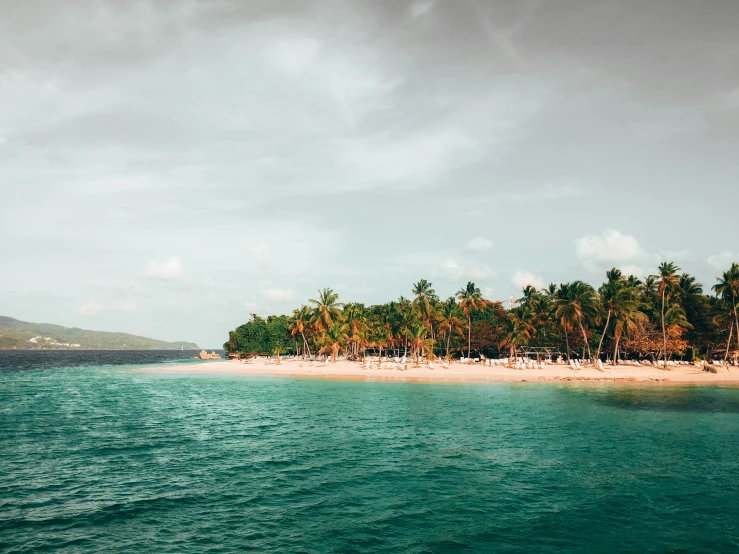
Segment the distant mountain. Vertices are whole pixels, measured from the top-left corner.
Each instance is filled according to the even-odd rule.
[[[120,349],[141,350],[157,349],[162,350],[199,349],[197,344],[190,342],[167,342],[124,333],[107,332],[86,330],[50,324],[25,322],[6,316],[0,316],[0,349],[75,349],[116,350]]]

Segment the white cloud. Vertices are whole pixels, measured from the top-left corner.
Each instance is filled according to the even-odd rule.
[[[91,316],[95,316],[101,313],[106,308],[105,304],[100,303],[93,301],[87,301],[77,307],[77,313],[81,315]]]
[[[261,291],[262,296],[265,300],[277,302],[282,302],[289,301],[294,299],[295,295],[294,291],[292,289],[270,288],[266,288]]]
[[[265,243],[262,242],[252,247],[251,252],[254,259],[258,264],[263,265],[268,264],[270,251],[268,247]]]
[[[498,273],[487,267],[483,267],[475,266],[471,267],[461,266],[452,259],[446,259],[434,272],[435,275],[452,280],[480,280],[495,277]]]
[[[485,287],[483,290],[483,296],[488,299],[491,299],[493,296],[493,289],[490,287]]]
[[[533,286],[538,289],[544,288],[547,285],[542,277],[534,274],[533,272],[525,270],[519,270],[514,273],[512,277],[512,282],[518,289],[522,289],[529,285]]]
[[[182,272],[182,263],[179,257],[173,257],[161,262],[154,260],[149,262],[145,271],[144,275],[148,277],[160,279],[180,279]]]
[[[115,311],[124,312],[134,312],[138,311],[138,306],[136,302],[131,300],[122,300],[114,302],[111,306],[111,309]]]
[[[588,235],[576,240],[576,251],[577,257],[582,263],[584,267],[590,271],[601,271],[604,267],[642,260],[647,256],[640,247],[636,238],[630,235],[625,235],[614,229],[606,229],[602,235]]]
[[[718,254],[712,255],[708,258],[708,263],[713,266],[723,271],[725,271],[729,269],[732,263],[739,263],[739,253],[734,253],[727,250],[722,252]]]
[[[475,237],[471,239],[466,249],[473,252],[481,252],[490,250],[495,246],[491,240],[480,237]]]

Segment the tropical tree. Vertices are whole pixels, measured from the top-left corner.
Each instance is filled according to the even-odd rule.
[[[736,327],[737,345],[739,351],[739,317],[737,317],[737,298],[739,298],[739,264],[733,262],[730,269],[723,273],[721,277],[717,278],[717,283],[712,287],[716,295],[729,302],[734,316],[734,322],[731,327],[732,331]],[[727,357],[730,346],[731,340],[731,332],[730,330],[729,339],[727,345]]]
[[[654,276],[649,276],[654,278],[661,301],[661,322],[663,338],[663,354],[664,368],[667,368],[668,355],[667,344],[667,328],[665,323],[665,319],[667,304],[670,298],[671,294],[679,290],[679,286],[680,278],[678,273],[681,269],[671,262],[663,262],[658,268],[658,274]]]
[[[609,328],[611,317],[617,298],[623,289],[625,284],[621,271],[616,268],[612,268],[606,275],[607,281],[598,291],[602,303],[602,307],[607,313],[606,321],[599,342],[595,359],[599,360],[602,347],[603,341]]]
[[[419,357],[422,357],[426,350],[431,350],[433,343],[433,339],[427,339],[426,336],[429,330],[422,323],[418,323],[410,328],[406,333],[409,340],[409,345],[411,349],[411,352],[414,357],[416,365],[419,365]]]
[[[455,332],[463,336],[462,321],[458,318],[461,314],[460,309],[454,297],[451,297],[441,304],[440,313],[440,327],[446,331],[446,346],[445,355],[448,360],[449,356],[449,352],[451,336]]]
[[[534,328],[524,320],[519,317],[515,312],[510,311],[504,327],[504,334],[498,346],[502,349],[509,348],[509,358],[515,357],[515,350],[516,346],[527,344],[535,332]]]
[[[641,302],[638,288],[635,286],[629,286],[627,280],[627,285],[616,296],[613,305],[614,329],[614,349],[613,362],[617,363],[619,356],[619,349],[620,343],[623,337],[628,337],[637,332],[639,325],[648,321],[648,317],[640,310]]]
[[[471,318],[472,312],[482,309],[485,304],[483,297],[479,288],[476,287],[474,283],[468,282],[466,287],[462,288],[457,292],[456,296],[458,303],[468,320],[468,357],[471,357],[471,331],[472,323]]]
[[[584,327],[585,322],[593,320],[597,317],[597,304],[598,300],[596,291],[589,285],[581,281],[560,285],[560,295],[554,300],[555,317],[563,323],[566,329],[578,326],[583,336],[584,346],[588,358],[590,358],[590,349],[587,334]]]
[[[431,338],[434,338],[434,306],[438,301],[438,297],[431,285],[433,284],[422,278],[419,282],[414,284],[412,290],[414,297],[412,301],[413,306],[417,309],[420,318],[429,329],[431,334]]]
[[[320,329],[326,329],[332,326],[333,322],[339,320],[341,313],[340,308],[344,305],[338,301],[339,297],[331,288],[326,288],[322,291],[318,290],[318,299],[310,299],[309,301],[315,305],[314,324]]]
[[[322,346],[318,354],[322,354],[331,353],[331,362],[336,364],[338,352],[342,349],[347,337],[346,325],[338,322],[334,322],[324,332],[321,339]]]
[[[347,325],[348,331],[348,345],[352,357],[358,357],[360,349],[363,347],[363,342],[366,338],[367,318],[363,304],[353,303],[345,304],[342,314],[342,320]]]
[[[310,321],[310,309],[306,306],[302,306],[298,309],[293,310],[293,316],[290,325],[291,334],[294,338],[298,333],[302,337],[303,345],[303,353],[307,352],[308,356],[310,356],[310,348],[304,333]]]

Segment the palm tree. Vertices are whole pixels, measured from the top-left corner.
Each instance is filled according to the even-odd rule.
[[[611,317],[617,297],[624,287],[624,280],[621,271],[616,268],[613,268],[606,273],[607,281],[598,291],[602,302],[602,307],[607,313],[606,321],[599,342],[595,359],[600,359],[600,355],[604,338],[609,328]]]
[[[515,354],[515,347],[518,345],[525,345],[531,339],[535,329],[523,319],[522,319],[514,312],[509,312],[505,324],[503,337],[499,343],[498,348],[509,348],[509,357],[513,358]]]
[[[351,355],[358,358],[363,335],[367,325],[367,320],[363,304],[353,303],[346,304],[342,313],[342,320],[348,325],[348,343],[351,344]]]
[[[650,277],[654,277],[658,288],[657,290],[661,298],[661,321],[663,337],[663,354],[664,368],[667,369],[667,360],[668,356],[667,347],[667,329],[665,323],[665,318],[666,306],[670,293],[679,289],[679,278],[678,273],[681,269],[671,262],[663,262],[658,268],[658,274]]]
[[[408,356],[408,338],[407,333],[416,320],[411,301],[401,295],[395,304],[396,312],[389,315],[393,323],[392,328],[391,338],[395,340],[399,344],[404,342],[404,356]]]
[[[330,327],[326,329],[322,337],[322,343],[323,345],[318,354],[331,352],[331,359],[332,363],[336,363],[338,353],[341,349],[347,337],[346,326],[335,321]]]
[[[730,301],[734,317],[734,322],[732,331],[736,325],[737,346],[739,350],[739,317],[737,317],[737,299],[739,296],[739,264],[733,262],[730,269],[723,273],[722,277],[717,278],[717,283],[712,287],[716,295],[721,297],[726,300]],[[731,339],[731,332],[727,346],[727,352],[728,352]]]
[[[559,297],[555,299],[555,317],[563,323],[565,328],[577,325],[580,329],[582,334],[588,358],[590,357],[590,349],[584,325],[584,321],[595,319],[597,312],[597,293],[591,286],[581,281],[575,281],[568,284],[564,284],[560,286],[560,293]]]
[[[462,323],[458,316],[460,315],[460,310],[454,298],[450,297],[441,305],[440,316],[441,320],[440,325],[441,329],[446,329],[446,358],[449,358],[450,339],[453,332],[463,333],[462,327]]]
[[[434,338],[433,319],[433,306],[438,301],[438,297],[431,285],[433,284],[422,278],[419,282],[414,284],[412,292],[415,296],[412,303],[418,311],[419,315],[426,325],[428,325],[431,333],[431,337]]]
[[[481,291],[471,281],[466,286],[458,291],[456,295],[459,305],[462,309],[467,317],[468,321],[468,357],[471,357],[471,317],[472,311],[482,309],[485,304]]]
[[[644,313],[640,311],[641,304],[639,296],[639,291],[636,287],[626,286],[617,296],[613,306],[614,326],[614,337],[615,341],[613,361],[614,365],[618,360],[619,356],[619,348],[620,342],[623,337],[628,337],[638,329],[640,323],[647,321],[648,317]]]
[[[303,352],[307,351],[309,358],[310,356],[310,349],[304,333],[309,323],[310,311],[307,306],[301,306],[301,308],[293,310],[293,317],[290,326],[291,333],[294,338],[297,333],[301,335],[303,342]]]
[[[383,348],[387,347],[389,343],[389,324],[378,321],[373,327],[371,336],[372,338],[371,345],[378,348],[378,363],[381,363]]]
[[[433,339],[425,339],[429,329],[420,323],[411,327],[406,333],[409,340],[409,344],[411,348],[411,352],[414,357],[416,366],[419,366],[419,355],[423,356],[424,351],[430,349],[433,344]]]
[[[340,308],[344,305],[338,302],[338,295],[331,288],[326,288],[319,292],[318,299],[310,299],[309,301],[315,305],[315,316],[314,321],[319,328],[326,329],[330,327],[334,321],[340,318]]]

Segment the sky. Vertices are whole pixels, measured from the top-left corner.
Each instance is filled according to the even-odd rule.
[[[734,0],[448,0],[142,1],[0,0],[0,315],[91,329],[131,332],[165,340],[191,340],[204,347],[219,347],[249,315],[289,313],[326,286],[337,290],[342,301],[377,303],[411,295],[411,284],[425,277],[444,298],[472,280],[492,300],[505,300],[525,286],[580,279],[599,285],[612,265],[643,277],[664,260],[673,261],[710,288],[719,272],[739,258],[739,3]]]

